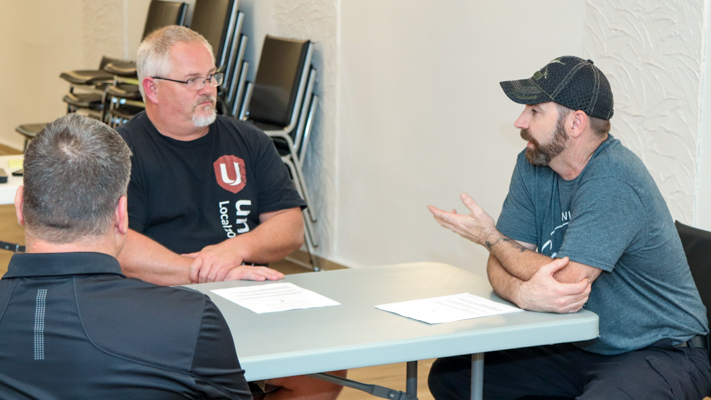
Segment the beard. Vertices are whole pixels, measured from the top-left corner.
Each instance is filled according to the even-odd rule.
[[[521,137],[525,140],[532,143],[532,147],[527,148],[525,155],[526,159],[534,166],[548,166],[552,159],[557,156],[565,150],[569,137],[565,131],[564,122],[564,116],[558,117],[558,120],[552,138],[549,143],[541,144],[533,138],[528,129],[522,129],[520,133]]]
[[[191,119],[195,127],[204,127],[208,126],[213,123],[216,119],[216,112],[215,108],[216,104],[216,100],[214,96],[206,95],[200,97],[196,102],[194,107],[195,111]],[[202,106],[202,109],[197,109],[199,105],[206,101],[210,101],[212,105],[206,106]]]

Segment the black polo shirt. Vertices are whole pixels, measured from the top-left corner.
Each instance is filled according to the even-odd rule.
[[[8,271],[0,282],[0,398],[72,399],[77,398],[168,399],[189,398],[252,399],[237,358],[231,333],[219,310],[205,295],[183,288],[162,287],[122,276],[119,262],[108,254],[88,253],[53,253],[17,254],[12,257]]]

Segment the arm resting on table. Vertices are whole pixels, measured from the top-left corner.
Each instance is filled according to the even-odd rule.
[[[195,282],[207,282],[238,279],[265,280],[283,279],[283,275],[271,269],[263,267],[240,268],[242,262],[264,264],[282,259],[303,244],[304,235],[303,219],[301,209],[297,207],[278,211],[260,214],[260,225],[250,232],[239,235],[212,246],[207,246],[199,252],[185,255],[194,259],[190,269],[190,279]]]
[[[129,228],[124,247],[118,257],[123,272],[126,276],[136,278],[159,285],[173,285],[190,284],[189,273],[189,268],[193,260],[191,258],[178,255],[155,241]]]
[[[494,255],[490,255],[487,267],[489,280],[495,292],[500,296],[526,310],[562,313],[576,312],[586,303],[591,289],[591,282],[586,278],[574,283],[561,283],[555,278],[556,274],[564,269],[570,263],[567,258],[553,260],[539,269],[529,280],[525,281],[510,274],[506,270]]]

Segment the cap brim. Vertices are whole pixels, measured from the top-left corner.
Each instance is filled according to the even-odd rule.
[[[499,83],[500,85],[507,96],[513,101],[520,104],[536,104],[554,101],[536,85],[535,85],[531,79],[523,79],[525,80],[504,81]]]

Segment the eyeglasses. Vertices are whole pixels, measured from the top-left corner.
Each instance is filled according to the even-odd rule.
[[[180,83],[186,84],[187,88],[191,90],[199,90],[203,89],[208,81],[211,87],[218,87],[223,81],[224,77],[224,73],[217,73],[203,77],[194,77],[184,81],[155,76],[151,77],[154,79],[158,79],[170,81]]]

